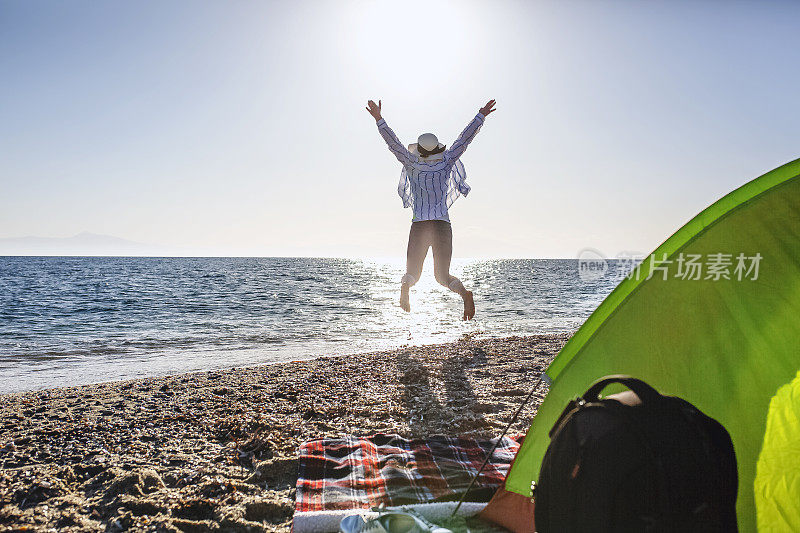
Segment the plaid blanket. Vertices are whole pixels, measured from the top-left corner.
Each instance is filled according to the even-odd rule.
[[[365,509],[382,504],[389,506],[459,500],[496,440],[479,441],[463,437],[436,436],[425,439],[410,440],[394,435],[379,434],[371,437],[315,440],[302,444],[299,449],[299,473],[296,496],[296,513],[350,509]],[[487,502],[504,480],[511,462],[520,445],[516,440],[505,436],[470,492],[468,502]]]

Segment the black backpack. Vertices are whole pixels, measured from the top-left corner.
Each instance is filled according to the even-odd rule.
[[[731,438],[723,426],[681,398],[662,395],[643,381],[626,376],[609,376],[594,383],[582,397],[570,402],[550,431],[551,442],[543,459],[535,492],[535,522],[538,533],[609,532],[737,532],[735,504],[738,487],[736,459]],[[624,384],[629,390],[600,400],[599,395],[606,386],[613,383]]]

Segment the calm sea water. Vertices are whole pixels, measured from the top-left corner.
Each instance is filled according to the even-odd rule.
[[[324,355],[356,352],[450,341],[469,333],[492,337],[575,331],[620,280],[611,274],[589,282],[579,278],[577,260],[455,260],[451,271],[476,293],[477,319],[468,323],[461,322],[461,298],[435,283],[430,263],[412,292],[412,313],[404,313],[397,304],[399,280],[405,268],[402,262],[317,258],[102,258],[80,257],[0,257],[0,393],[193,371],[244,366]]]

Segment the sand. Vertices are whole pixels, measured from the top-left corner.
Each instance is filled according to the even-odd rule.
[[[385,433],[415,436],[458,434],[490,437],[498,435],[568,336],[546,335],[497,339],[464,338],[453,343],[245,368],[1,395],[2,428],[0,438],[0,531],[290,531],[297,463],[295,455],[299,443],[314,438]],[[524,434],[546,390],[539,390],[511,431]]]

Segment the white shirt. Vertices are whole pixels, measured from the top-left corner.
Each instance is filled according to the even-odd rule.
[[[402,197],[404,207],[412,207],[413,215],[412,221],[433,220],[442,220],[449,221],[448,209],[460,195],[467,196],[471,188],[466,184],[466,175],[463,165],[459,159],[482,125],[485,118],[482,113],[478,113],[468,125],[449,149],[445,150],[438,160],[433,156],[422,158],[413,154],[404,146],[382,117],[377,123],[379,131],[386,142],[390,150],[403,165],[397,193]]]

